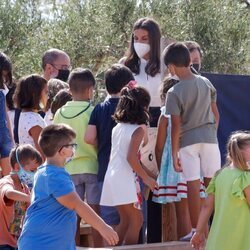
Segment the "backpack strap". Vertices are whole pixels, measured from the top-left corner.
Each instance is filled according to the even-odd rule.
[[[13,131],[14,135],[14,140],[16,144],[19,144],[18,128],[19,126],[19,120],[21,112],[21,109],[15,109],[14,120],[14,127]]]

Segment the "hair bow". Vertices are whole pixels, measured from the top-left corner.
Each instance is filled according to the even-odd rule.
[[[137,85],[137,82],[134,80],[130,80],[132,81],[128,81],[130,82],[126,85],[129,89],[130,90],[134,89]]]

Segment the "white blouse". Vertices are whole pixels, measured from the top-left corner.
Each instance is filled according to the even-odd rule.
[[[140,69],[140,73],[137,75],[134,74],[134,77],[138,85],[143,87],[147,89],[149,91],[151,98],[150,107],[159,107],[161,106],[160,91],[161,79],[161,75],[162,74],[158,73],[153,77],[149,75],[145,72],[145,68],[147,64],[147,61],[143,58],[139,60],[141,60]]]

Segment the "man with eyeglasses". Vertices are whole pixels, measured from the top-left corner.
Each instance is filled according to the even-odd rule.
[[[53,48],[46,51],[43,56],[42,59],[43,76],[47,81],[52,78],[56,78],[66,82],[68,78],[71,68],[69,55],[63,51],[58,49]]]

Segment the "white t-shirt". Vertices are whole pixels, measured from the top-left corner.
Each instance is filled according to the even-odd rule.
[[[43,128],[47,125],[46,124],[43,118],[38,113],[34,112],[21,112],[19,120],[18,131],[19,143],[21,144],[25,144],[27,143],[33,145],[31,146],[35,146],[34,142],[32,137],[30,136],[29,131],[32,127],[38,126],[42,128]]]
[[[151,98],[150,107],[161,107],[160,91],[161,79],[161,75],[162,74],[158,73],[153,77],[149,75],[145,72],[145,68],[147,64],[147,61],[143,58],[139,60],[141,60],[140,69],[140,73],[137,75],[134,74],[134,77],[138,85],[143,87],[147,89],[149,91]]]

